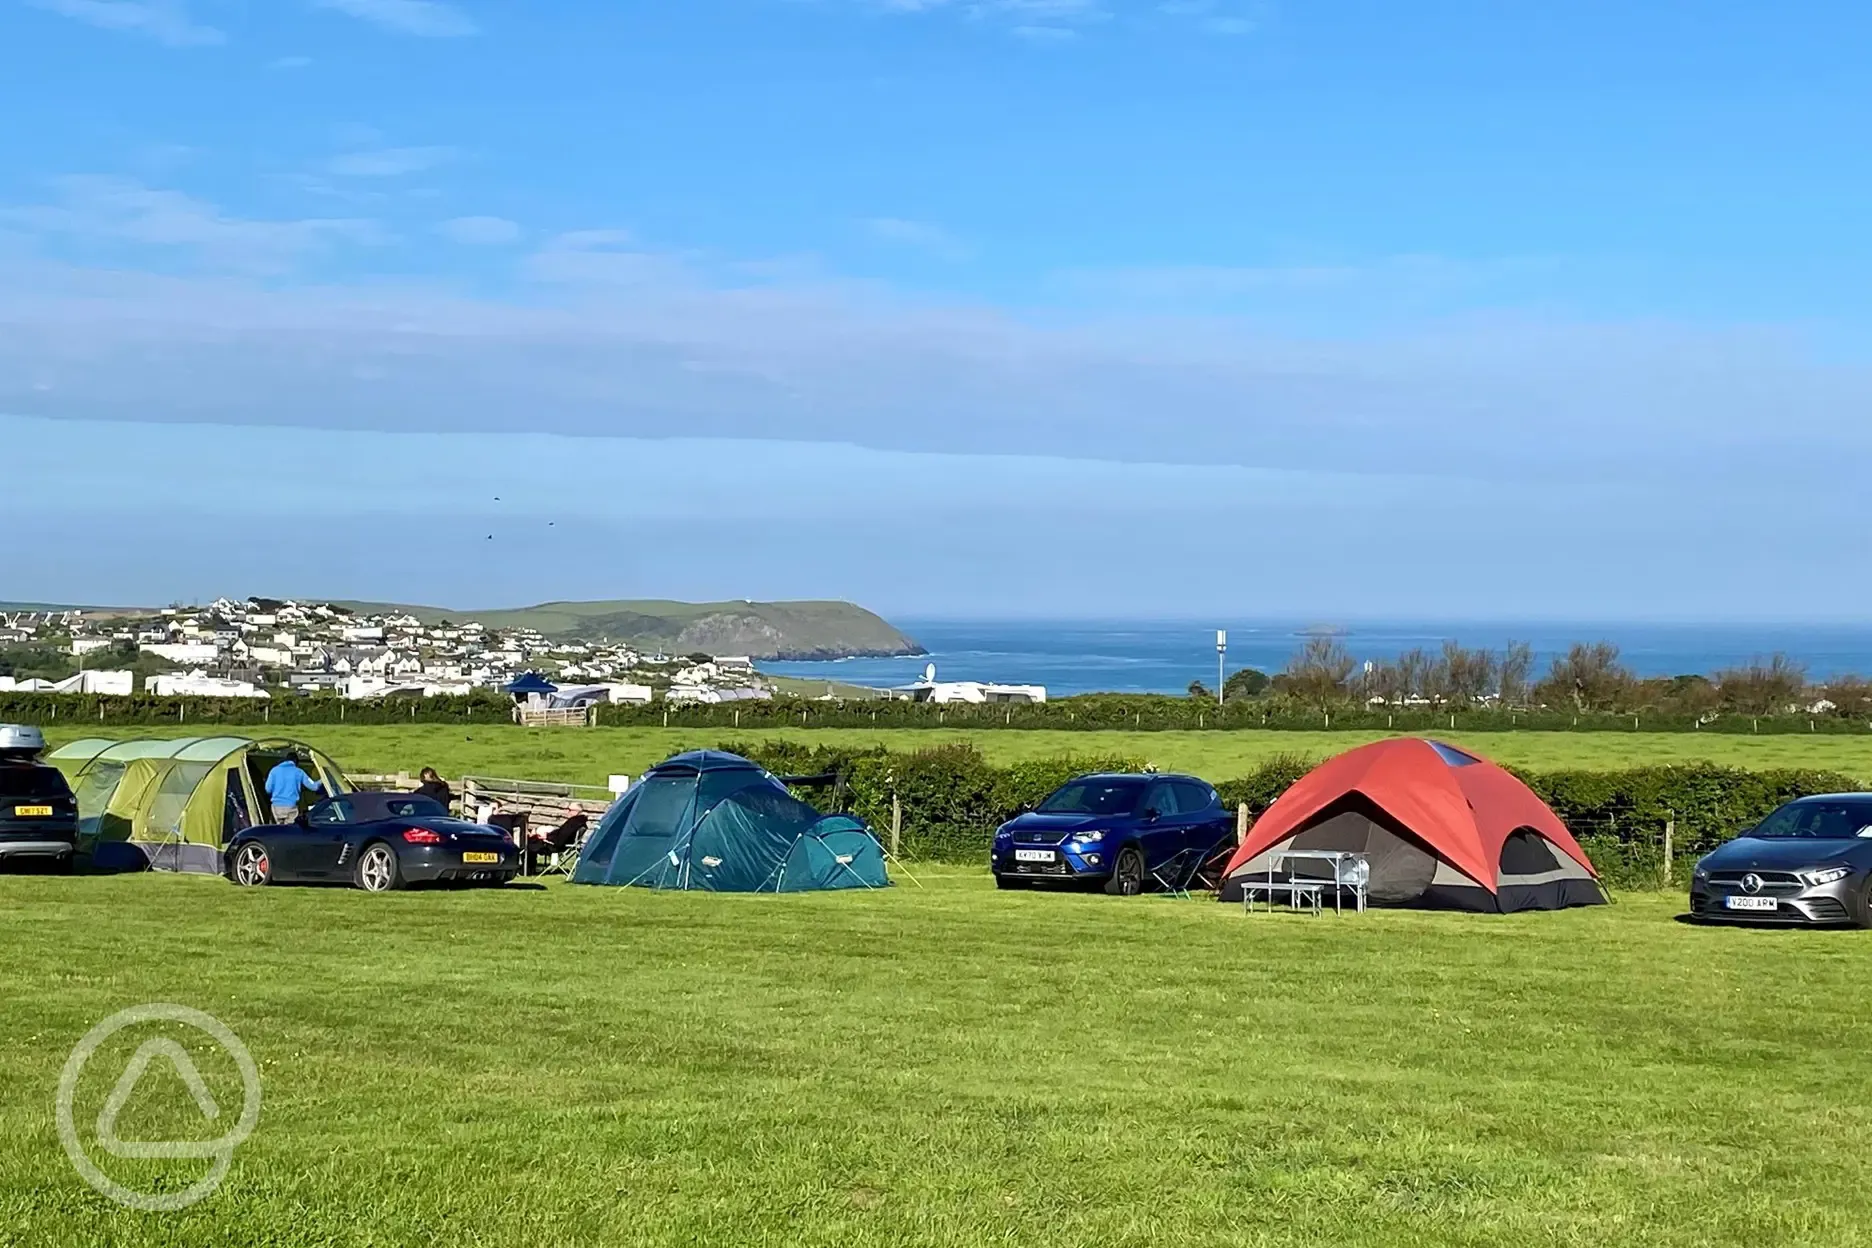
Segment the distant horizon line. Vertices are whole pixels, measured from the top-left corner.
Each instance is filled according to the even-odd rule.
[[[1255,615],[1221,611],[1198,614],[1127,615],[1023,612],[932,612],[873,607],[857,599],[817,597],[793,598],[548,598],[506,606],[461,607],[349,597],[333,598],[313,596],[280,600],[302,603],[352,603],[460,612],[466,615],[524,610],[553,605],[616,601],[665,602],[693,605],[740,602],[762,604],[846,602],[898,625],[1048,625],[1092,626],[1185,625],[1198,629],[1275,627],[1328,632],[1374,626],[1440,628],[1453,627],[1623,628],[1628,627],[1693,628],[1872,629],[1872,616],[1793,619],[1781,617],[1690,618],[1667,616],[1602,616],[1347,614],[1274,613]],[[82,611],[109,612],[159,611],[173,607],[200,609],[217,599],[200,602],[124,604],[0,601],[0,609],[12,611]]]
[[[951,625],[1013,624],[1132,625],[1185,625],[1207,629],[1267,626],[1326,632],[1363,626],[1459,626],[1567,628],[1669,627],[1682,628],[1775,628],[1798,629],[1832,628],[1872,630],[1872,616],[1797,620],[1777,618],[1573,617],[1538,617],[1370,615],[1326,618],[1298,615],[1233,616],[1221,613],[1198,616],[1165,615],[1147,616],[1008,614],[998,615],[900,613],[879,611],[895,623]]]

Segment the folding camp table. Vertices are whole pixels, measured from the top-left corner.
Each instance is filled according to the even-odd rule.
[[[1369,866],[1365,853],[1327,850],[1289,850],[1270,855],[1264,880],[1244,878],[1243,902],[1245,911],[1251,911],[1256,893],[1265,893],[1270,912],[1277,894],[1287,894],[1291,909],[1300,909],[1304,902],[1316,915],[1322,912],[1324,892],[1331,889],[1336,914],[1342,913],[1343,894],[1349,890],[1355,902],[1355,912],[1362,913],[1366,909]],[[1331,872],[1327,877],[1311,879],[1292,876],[1287,865],[1295,860],[1327,863]],[[1286,875],[1286,879],[1276,880],[1276,874]]]

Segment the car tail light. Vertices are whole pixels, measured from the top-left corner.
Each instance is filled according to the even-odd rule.
[[[404,830],[401,835],[405,842],[415,844],[440,844],[444,839],[441,834],[429,829],[413,827]]]

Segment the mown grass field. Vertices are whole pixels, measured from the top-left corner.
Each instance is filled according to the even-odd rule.
[[[603,785],[610,774],[632,775],[682,749],[775,737],[818,743],[916,749],[957,741],[973,742],[996,764],[1068,753],[1139,756],[1165,770],[1187,771],[1218,782],[1242,775],[1269,757],[1285,753],[1323,759],[1383,734],[1269,731],[1179,732],[845,729],[714,731],[672,728],[524,729],[508,724],[459,727],[431,724],[402,727],[300,726],[290,733],[328,753],[345,768],[362,773],[399,773],[433,765],[449,777],[475,774]],[[1547,769],[1571,767],[1606,769],[1695,760],[1758,768],[1791,767],[1834,769],[1872,782],[1872,735],[1743,735],[1683,733],[1526,733],[1451,734],[1447,739],[1505,764]],[[192,735],[188,730],[115,728],[92,732],[48,724],[48,735],[56,744],[80,736]],[[264,724],[243,729],[211,728],[202,731],[271,735]]]
[[[1821,1244],[1865,1242],[1872,1062],[1862,1017],[1866,933],[1708,930],[1675,923],[1676,900],[1652,895],[1597,910],[1503,917],[1380,911],[1360,917],[1249,916],[1214,902],[996,893],[980,874],[952,871],[884,892],[740,898],[572,888],[370,896],[343,890],[240,891],[217,879],[0,877],[0,1052],[0,1245],[58,1245],[1101,1244]],[[72,1044],[113,1011],[154,1000],[207,1009],[241,1036],[264,1072],[261,1122],[215,1197],[177,1214],[119,1211],[81,1184],[54,1135],[53,1092]],[[118,1122],[124,1139],[214,1137],[175,1078],[146,1082]],[[76,1120],[90,1141],[97,1111],[144,1031],[103,1046],[79,1083]],[[106,1161],[119,1179],[187,1184],[206,1163]],[[204,1050],[200,1063],[227,1117],[241,1101],[228,1061]]]

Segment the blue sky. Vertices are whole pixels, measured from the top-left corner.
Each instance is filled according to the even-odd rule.
[[[1864,142],[1872,11],[1840,3],[1566,4],[1216,0],[558,0],[0,0],[0,110],[17,121],[0,135],[0,430],[13,502],[48,516],[35,542],[0,551],[0,598],[148,601],[253,591],[494,605],[550,597],[849,597],[902,614],[1866,619],[1872,612],[1857,482],[1872,459]]]

